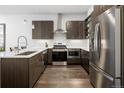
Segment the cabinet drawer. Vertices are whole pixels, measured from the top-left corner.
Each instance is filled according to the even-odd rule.
[[[68,66],[69,65],[74,65],[72,64],[76,65],[74,64],[80,65],[81,63],[81,59],[79,58],[68,58],[67,61]]]

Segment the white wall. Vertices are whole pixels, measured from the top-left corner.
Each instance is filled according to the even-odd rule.
[[[56,18],[56,15],[3,15],[5,16],[0,16],[0,23],[5,23],[6,25],[6,49],[9,50],[9,47],[13,47],[17,46],[17,40],[18,36],[26,36],[28,40],[28,46],[31,47],[37,45],[35,46],[39,46],[42,45],[43,47],[42,41],[41,43],[36,40],[32,40],[32,20],[54,20],[55,22]],[[27,22],[24,22],[24,20],[27,20]],[[55,24],[56,26],[56,23]]]
[[[0,15],[0,23],[5,23],[6,25],[6,50],[9,50],[9,47],[13,47],[17,46],[17,40],[18,36],[26,36],[28,40],[28,47],[45,47],[45,43],[46,41],[49,45],[49,47],[52,47],[54,43],[59,42],[66,43],[68,47],[80,47],[84,48],[88,50],[89,43],[88,42],[90,41],[86,40],[76,40],[76,43],[75,40],[68,40],[64,37],[66,37],[66,35],[53,35],[55,36],[54,40],[32,40],[32,20],[53,20],[54,22],[54,30],[56,30],[57,19],[57,15],[55,14],[45,14],[43,15]],[[62,25],[63,29],[65,29],[65,25],[64,25],[67,20],[83,20],[85,19],[87,14],[74,14],[68,15],[70,14],[65,14],[64,16],[63,14],[63,18],[62,22],[63,26]],[[23,21],[26,20],[25,22]]]
[[[88,16],[92,13],[94,9],[92,5],[87,12],[87,16]]]

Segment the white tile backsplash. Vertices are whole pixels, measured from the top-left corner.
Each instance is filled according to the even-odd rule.
[[[36,39],[32,40],[32,45],[29,47],[41,47],[45,48],[45,43],[49,44],[48,45],[48,47],[53,47],[53,40],[34,40]]]
[[[37,48],[42,47],[44,48],[45,46],[45,42],[49,43],[48,44],[48,47],[53,47],[54,44],[61,43],[66,45],[68,49],[69,48],[79,48],[89,51],[89,40],[88,39],[78,40],[71,40],[63,39],[63,40],[59,38],[57,38],[53,40],[33,40],[34,43],[33,44],[31,47],[39,47]],[[60,40],[59,41],[59,39],[60,39]]]
[[[54,42],[53,43],[55,44],[59,43],[66,44],[66,34],[64,33],[55,33],[54,36]]]
[[[85,39],[81,40],[67,40],[67,47],[70,48],[81,48],[85,50],[89,51],[89,39]]]

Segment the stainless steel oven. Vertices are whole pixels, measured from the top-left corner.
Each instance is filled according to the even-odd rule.
[[[55,65],[67,65],[67,50],[65,45],[54,45],[54,47],[52,51],[52,60],[53,60],[52,64]]]
[[[80,58],[80,49],[68,49],[67,56],[67,58]]]

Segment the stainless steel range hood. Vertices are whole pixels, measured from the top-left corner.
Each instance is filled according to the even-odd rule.
[[[60,13],[58,14],[57,25],[57,30],[56,28],[55,33],[64,33],[67,32],[62,29],[62,14]]]

